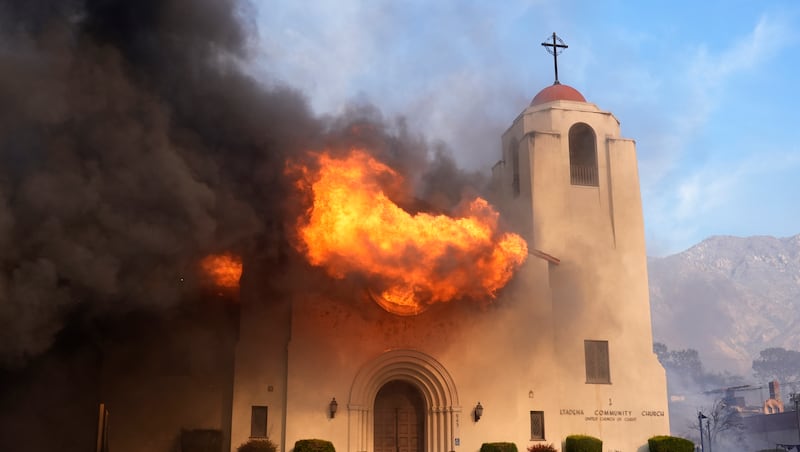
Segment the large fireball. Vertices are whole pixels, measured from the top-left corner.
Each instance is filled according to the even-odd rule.
[[[350,273],[365,275],[370,282],[374,299],[388,311],[401,315],[412,315],[423,311],[428,304],[462,298],[485,299],[494,297],[497,290],[504,286],[527,257],[527,244],[516,234],[497,232],[498,214],[484,199],[473,199],[456,217],[424,213],[410,214],[387,197],[384,188],[402,186],[401,175],[361,150],[353,149],[345,157],[334,157],[326,152],[314,154],[315,165],[297,167],[302,175],[296,186],[314,202],[307,215],[299,219],[297,226],[298,248],[312,265],[323,267],[332,277],[341,278]]]

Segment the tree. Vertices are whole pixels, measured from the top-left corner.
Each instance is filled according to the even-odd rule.
[[[706,445],[712,444],[711,450],[740,450],[744,438],[745,428],[739,411],[734,407],[728,405],[724,397],[714,399],[710,408],[703,408],[699,411],[706,416],[702,423],[704,441]],[[686,421],[686,436],[699,445],[700,441],[697,418]]]
[[[655,341],[653,345],[653,350],[669,375],[673,375],[681,378],[687,381],[699,382],[704,373],[702,363],[700,360],[698,351],[690,348],[686,349],[669,351],[666,345]]]
[[[779,347],[772,347],[761,351],[758,358],[753,361],[752,366],[756,377],[763,381],[770,381],[774,379],[784,384],[791,384],[800,379],[800,352]]]
[[[746,384],[746,379],[742,376],[733,374],[728,371],[722,372],[711,372],[703,374],[702,383],[703,387],[710,388],[717,388],[738,386]]]
[[[708,372],[704,368],[697,350],[690,348],[670,351],[666,345],[658,342],[654,342],[653,351],[667,372],[668,382],[683,388],[692,387],[698,390],[705,388],[713,388],[743,384],[744,378],[730,373]]]
[[[669,360],[669,353],[668,348],[665,344],[658,342],[653,342],[653,352],[656,354],[659,361],[662,365],[665,365],[665,361]]]
[[[698,351],[694,349],[682,349],[684,350],[670,351],[670,359],[671,365],[675,371],[681,374],[692,378],[696,380],[700,378],[704,374],[702,363],[700,360]]]
[[[708,419],[711,431],[709,440],[712,445],[730,445],[741,444],[744,438],[744,425],[739,411],[727,404],[724,398],[720,398],[715,400],[709,412]]]

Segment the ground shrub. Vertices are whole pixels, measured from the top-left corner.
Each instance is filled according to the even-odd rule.
[[[648,444],[650,452],[693,452],[695,447],[693,442],[683,438],[664,435],[655,436],[648,439]]]
[[[316,439],[305,439],[296,441],[294,448],[294,452],[336,452],[332,442],[326,440]]]
[[[528,451],[531,452],[557,452],[557,451],[553,444],[546,444],[538,443],[540,444],[535,444],[528,447]]]
[[[480,452],[518,452],[516,444],[509,442],[494,442],[492,443],[483,443],[481,447]]]
[[[565,452],[602,452],[602,442],[600,439],[586,435],[571,435],[566,438]]]
[[[257,440],[250,440],[242,444],[237,448],[237,452],[277,452],[277,446],[271,441],[267,439],[259,439]]]

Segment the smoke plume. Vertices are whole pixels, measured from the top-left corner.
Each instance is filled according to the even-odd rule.
[[[285,246],[282,227],[297,210],[284,169],[287,157],[301,158],[305,150],[363,145],[414,182],[416,194],[438,209],[456,205],[464,187],[481,182],[478,175],[460,173],[442,144],[435,151],[400,119],[385,120],[374,106],[356,104],[339,117],[314,117],[301,93],[278,81],[254,80],[244,69],[255,41],[252,4],[230,0],[39,0],[23,2],[0,0],[0,217],[0,366],[17,365],[46,350],[75,312],[89,318],[172,306],[197,283],[193,277],[199,260],[209,253],[232,252],[252,258]]]

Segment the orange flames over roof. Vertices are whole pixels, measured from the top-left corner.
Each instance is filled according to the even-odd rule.
[[[402,185],[401,175],[361,150],[353,149],[344,157],[338,158],[324,152],[315,155],[317,168],[298,167],[302,177],[296,185],[314,202],[307,216],[299,219],[297,229],[299,239],[298,248],[312,265],[321,266],[333,277],[341,278],[350,273],[358,273],[369,277],[374,300],[389,311],[401,315],[412,315],[423,311],[429,303],[444,302],[459,298],[485,299],[494,297],[496,291],[504,286],[527,257],[527,243],[516,234],[498,232],[498,214],[485,200],[478,198],[471,201],[456,218],[425,213],[410,214],[389,199],[384,189],[390,185],[395,188]]]
[[[243,265],[240,257],[229,253],[214,254],[204,257],[200,262],[200,266],[203,273],[210,278],[217,287],[228,289],[235,289],[239,287],[239,282],[242,272]]]

